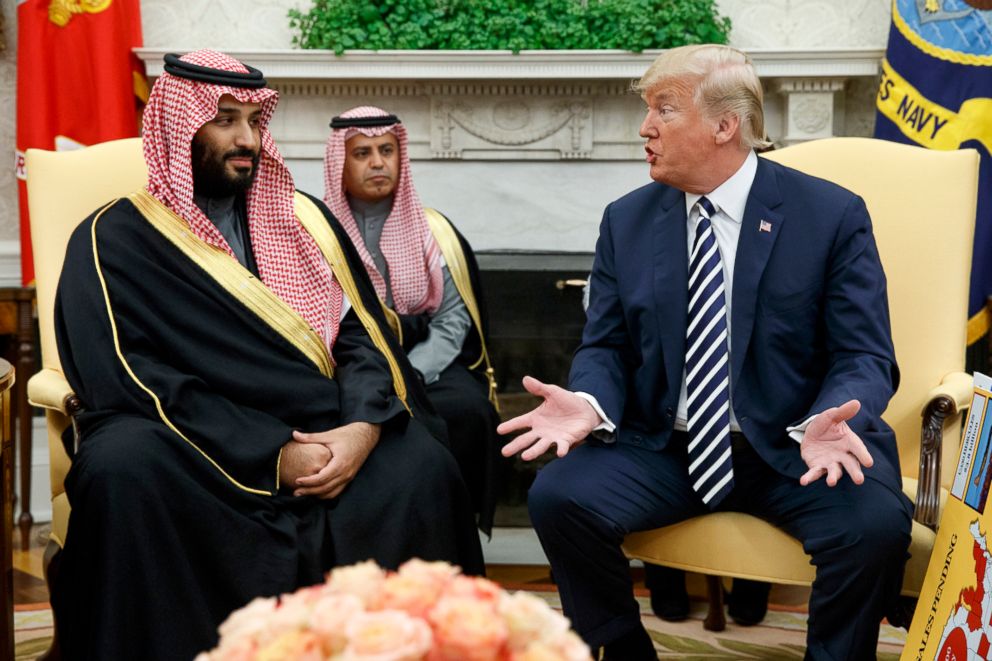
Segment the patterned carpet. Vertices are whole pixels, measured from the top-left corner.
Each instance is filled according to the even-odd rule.
[[[801,661],[805,648],[805,613],[772,608],[762,625],[754,627],[739,627],[729,620],[726,631],[715,633],[704,630],[701,623],[705,615],[705,604],[695,602],[689,619],[679,623],[665,622],[651,614],[646,598],[640,597],[644,623],[655,643],[659,659],[678,659],[682,661]],[[15,661],[32,661],[48,649],[52,634],[51,612],[46,604],[17,606],[15,614]],[[905,631],[883,624],[878,649],[878,661],[897,661],[905,641]],[[560,606],[557,593],[552,590],[530,589],[532,593],[544,599],[555,608]]]
[[[19,605],[15,607],[15,661],[32,661],[45,652],[51,644],[52,632],[52,614],[47,604],[35,604],[31,605]]]
[[[728,619],[727,627],[723,632],[715,633],[703,629],[702,622],[706,614],[706,604],[693,601],[689,619],[676,623],[666,622],[651,614],[648,597],[638,597],[641,607],[642,619],[655,644],[659,659],[678,659],[684,661],[802,661],[805,650],[806,614],[798,609],[788,610],[772,607],[761,625],[752,627],[740,627]],[[906,631],[884,624],[881,629],[877,655],[878,661],[898,661],[905,642]],[[531,590],[557,608],[561,606],[556,592]]]

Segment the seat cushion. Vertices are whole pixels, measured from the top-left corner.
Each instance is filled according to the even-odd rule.
[[[699,573],[732,576],[785,584],[810,585],[814,577],[814,569],[798,541],[781,530],[762,520],[750,515],[731,512],[718,512],[697,517],[663,528],[631,534],[626,538],[623,548],[629,557]]]
[[[631,534],[626,538],[623,547],[628,557],[705,574],[740,577],[782,584],[811,585],[815,574],[809,558],[797,540],[767,522],[750,515],[732,512],[718,512],[687,520],[664,528]],[[909,596],[918,596],[924,579],[936,533],[925,526],[914,521],[902,593]],[[910,499],[915,499],[917,480],[903,477],[903,490]],[[941,510],[946,500],[946,490],[941,494]]]

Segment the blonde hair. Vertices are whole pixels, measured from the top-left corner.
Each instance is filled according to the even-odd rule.
[[[763,94],[761,85],[750,58],[742,51],[723,45],[705,44],[686,46],[667,50],[657,57],[642,77],[634,86],[635,90],[643,96],[667,79],[681,78],[696,79],[692,100],[705,117],[712,119],[728,112],[740,118],[741,134],[741,146],[750,149],[761,149],[771,145],[765,138],[763,111]]]

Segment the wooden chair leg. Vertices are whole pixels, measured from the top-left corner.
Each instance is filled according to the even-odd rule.
[[[725,630],[726,626],[726,618],[724,610],[723,589],[722,578],[718,576],[707,575],[706,578],[708,598],[708,612],[703,624],[704,629],[710,631],[719,632]]]
[[[913,597],[903,596],[901,594],[897,601],[886,615],[886,618],[890,625],[908,630],[912,621],[913,615],[916,609],[918,599]]]

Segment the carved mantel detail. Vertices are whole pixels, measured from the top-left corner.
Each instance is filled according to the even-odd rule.
[[[509,159],[520,160],[587,159],[591,157],[593,144],[591,124],[592,104],[589,99],[575,98],[571,99],[514,96],[501,98],[483,97],[470,98],[432,97],[431,154],[434,159]]]
[[[840,108],[836,108],[836,92],[842,92],[845,88],[846,80],[842,78],[789,78],[776,80],[772,88],[784,98],[785,130],[780,142],[787,144],[827,137],[834,135],[835,108],[843,118],[843,94],[840,100]]]

